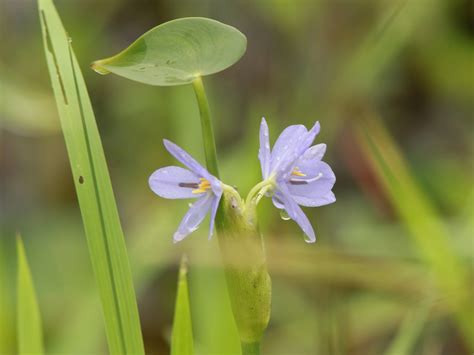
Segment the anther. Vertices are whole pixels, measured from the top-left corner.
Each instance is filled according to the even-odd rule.
[[[199,188],[199,184],[197,183],[179,183],[178,186],[180,187],[191,188],[195,189]]]

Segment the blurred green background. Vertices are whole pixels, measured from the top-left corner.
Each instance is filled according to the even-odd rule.
[[[189,280],[196,350],[197,354],[238,354],[239,344],[229,307],[215,238],[208,243],[204,226],[183,242],[173,246],[172,235],[188,205],[184,202],[159,199],[148,188],[147,178],[156,168],[177,163],[165,152],[161,139],[170,138],[204,163],[197,106],[191,86],[163,88],[146,86],[112,75],[101,77],[89,69],[89,62],[118,52],[151,27],[177,17],[206,16],[237,27],[248,37],[248,52],[233,68],[204,79],[213,115],[223,181],[237,186],[243,196],[261,177],[257,156],[259,120],[265,115],[273,141],[285,126],[298,123],[312,125],[318,119],[323,127],[317,141],[329,145],[325,159],[336,173],[336,204],[306,210],[319,237],[317,244],[305,244],[301,230],[291,221],[283,221],[268,200],[259,205],[260,226],[268,248],[268,261],[273,283],[272,320],[262,343],[264,354],[382,354],[402,338],[413,338],[412,354],[470,354],[467,336],[457,325],[460,313],[468,314],[472,305],[473,235],[473,194],[474,24],[472,0],[382,0],[273,0],[179,0],[55,0],[56,5],[71,38],[87,84],[96,115],[127,240],[147,353],[167,354],[176,289],[177,266],[181,253],[187,252],[190,264]],[[32,270],[44,324],[46,350],[50,353],[79,354],[101,354],[106,348],[99,301],[43,51],[35,0],[1,0],[0,120],[0,354],[15,352],[15,232],[21,232]]]

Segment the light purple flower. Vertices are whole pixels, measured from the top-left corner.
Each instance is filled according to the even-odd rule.
[[[187,153],[181,148],[168,140],[164,140],[164,144],[169,153],[189,169],[185,169],[177,166],[169,166],[157,170],[149,177],[149,183],[151,190],[161,197],[171,199],[181,199],[196,198],[197,200],[190,208],[182,220],[173,238],[175,242],[181,241],[188,235],[196,230],[205,217],[209,210],[211,212],[209,238],[212,236],[215,218],[220,199],[223,191],[221,182],[211,174]]]
[[[326,150],[326,144],[319,144],[311,146],[320,129],[319,121],[308,131],[304,125],[293,125],[288,127],[281,133],[272,150],[270,150],[268,125],[263,117],[260,129],[260,144],[259,157],[261,164],[263,178],[273,182],[274,186],[272,198],[274,205],[279,209],[284,209],[288,214],[301,228],[308,238],[307,242],[316,242],[315,233],[307,217],[299,206],[315,207],[332,203],[336,200],[334,195],[331,191],[336,179],[334,174],[329,165],[321,160]]]

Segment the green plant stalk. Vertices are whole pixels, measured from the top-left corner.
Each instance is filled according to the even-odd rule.
[[[234,317],[239,333],[242,349],[251,344],[258,345],[268,325],[271,309],[271,280],[267,270],[266,255],[263,240],[258,230],[254,209],[248,211],[242,201],[225,192],[221,205],[224,218],[222,228],[217,235],[221,254],[224,264],[227,287]]]
[[[260,355],[260,344],[258,343],[252,343],[246,344],[248,343],[242,343],[242,355]]]
[[[264,245],[256,224],[255,208],[247,209],[241,198],[231,189],[224,188],[223,194],[216,218],[217,235],[220,249],[225,268],[225,276],[233,313],[239,332],[243,355],[259,354],[260,340],[269,322],[271,303],[271,281],[267,271]],[[219,178],[219,174],[215,140],[212,125],[210,110],[202,80],[199,76],[193,82],[200,113],[203,139],[207,167],[210,173]]]
[[[202,79],[201,77],[197,77],[193,82],[193,86],[196,96],[199,108],[201,120],[203,142],[204,146],[207,169],[213,175],[219,179],[220,178],[219,174],[218,163],[215,140],[211,118],[210,110]]]

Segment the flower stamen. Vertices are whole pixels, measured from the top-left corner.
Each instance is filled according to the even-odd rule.
[[[303,173],[302,173],[298,167],[295,167],[292,172],[291,175],[295,176],[304,177],[307,175]]]
[[[210,189],[211,188],[211,184],[210,183],[207,179],[203,178],[200,178],[200,181],[202,181],[198,184],[197,189],[193,190],[192,193],[194,194],[198,194],[203,193]]]

